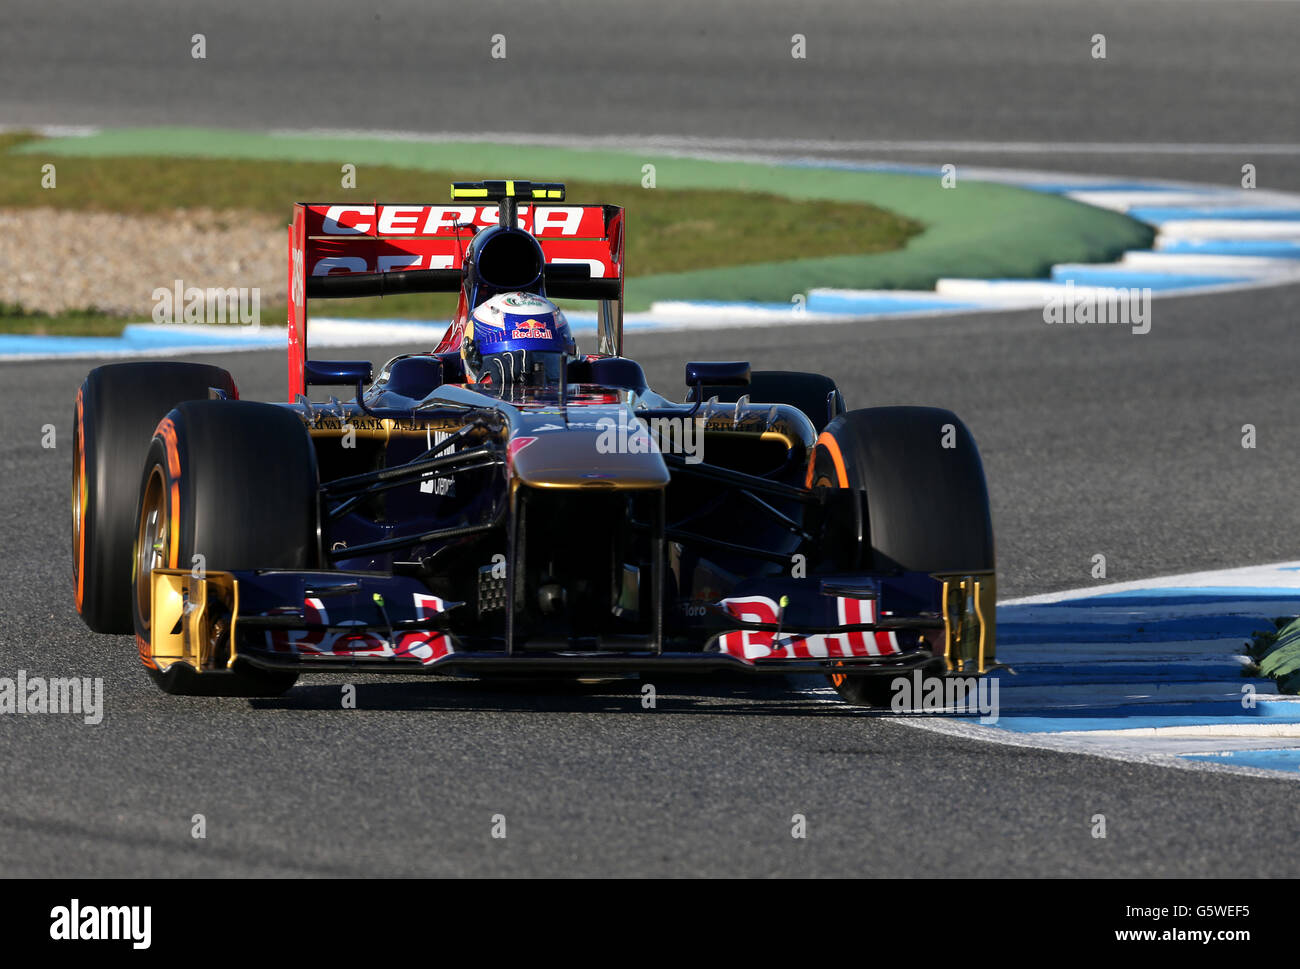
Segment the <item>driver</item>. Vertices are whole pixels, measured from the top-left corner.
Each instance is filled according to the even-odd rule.
[[[475,308],[468,321],[461,343],[461,354],[468,383],[487,384],[496,387],[558,385],[561,381],[561,369],[579,353],[563,312],[551,301],[539,295],[522,292],[512,292],[493,296]]]

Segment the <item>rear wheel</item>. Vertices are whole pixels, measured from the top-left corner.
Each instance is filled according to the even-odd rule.
[[[211,572],[271,568],[303,570],[319,566],[317,476],[314,447],[298,416],[290,410],[270,404],[232,401],[205,401],[182,404],[166,415],[150,445],[141,484],[134,559],[132,609],[141,658],[153,681],[167,693],[182,695],[271,696],[286,692],[296,680],[298,674],[262,670],[237,660],[231,671],[198,673],[184,662],[173,662],[162,670],[153,657],[150,624],[151,571],[155,568],[201,568]]]
[[[829,423],[819,437],[808,469],[807,486],[848,490],[850,497],[835,504],[820,567],[825,570],[956,572],[993,571],[995,562],[993,536],[986,483],[977,447],[965,425],[950,411],[935,408],[899,406],[849,411]],[[842,698],[856,705],[887,707],[892,699],[893,674],[832,674],[829,680]],[[946,664],[938,659],[925,672],[941,676]]]
[[[78,390],[74,414],[72,505],[73,576],[76,608],[84,621],[94,632],[123,634],[132,632],[131,561],[141,472],[154,430],[170,409],[181,402],[208,398],[212,387],[236,398],[237,392],[231,374],[216,366],[188,363],[142,362],[107,365],[92,370]]]

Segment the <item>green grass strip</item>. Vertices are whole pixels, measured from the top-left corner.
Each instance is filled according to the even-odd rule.
[[[741,266],[659,274],[628,280],[629,309],[641,309],[657,298],[783,301],[814,287],[931,289],[939,277],[992,278],[1033,278],[1045,276],[1054,263],[1110,261],[1127,249],[1150,247],[1153,229],[1123,215],[1032,190],[962,179],[959,169],[956,188],[943,188],[938,177],[673,157],[648,153],[464,142],[401,140],[367,137],[270,134],[198,128],[115,129],[90,136],[49,139],[17,146],[14,151],[44,157],[168,155],[178,157],[330,162],[357,165],[359,185],[367,165],[462,172],[465,178],[512,176],[546,180],[582,179],[641,187],[645,165],[653,165],[656,187],[645,192],[681,189],[745,191],[793,199],[872,204],[927,226],[897,251],[766,262]],[[425,201],[442,201],[447,188],[430,184]],[[636,233],[635,200],[629,201],[629,235]]]

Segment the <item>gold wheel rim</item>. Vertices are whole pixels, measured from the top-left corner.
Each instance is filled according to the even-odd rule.
[[[166,551],[170,537],[165,495],[166,488],[161,469],[154,466],[145,489],[138,528],[134,559],[134,583],[136,591],[138,613],[144,627],[148,628],[151,612],[151,590],[150,573],[155,568],[165,567],[167,563]]]

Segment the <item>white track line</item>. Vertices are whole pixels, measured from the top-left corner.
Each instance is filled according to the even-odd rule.
[[[1300,724],[1274,723],[1263,722],[1259,723],[1191,725],[1133,728],[1113,730],[1079,731],[1055,731],[1052,736],[1077,740],[1086,737],[1099,737],[1120,739],[1165,737],[1178,738],[1222,737],[1237,738],[1282,738],[1300,740]]]
[[[1113,583],[1000,601],[998,605],[1046,604],[1133,591],[1157,589],[1213,588],[1219,587],[1247,589],[1256,588],[1293,588],[1297,590],[1297,601],[1300,605],[1300,561],[1288,561],[1253,566],[1156,577],[1142,580]]]
[[[1300,723],[1266,719],[1244,720],[1240,723],[1176,724],[1118,729],[1027,732],[938,717],[889,718],[906,725],[965,739],[1189,770],[1207,771],[1297,781],[1300,774],[1218,762],[1185,759],[1187,755],[1300,749]],[[1057,621],[1065,625],[1121,619],[1135,607],[1123,599],[1124,594],[1166,590],[1229,589],[1239,589],[1253,610],[1289,606],[1300,612],[1300,560],[1225,570],[1216,570],[1095,586],[1001,601],[998,608],[1039,605],[1056,607],[1039,617],[1034,610],[1016,615],[1019,621]],[[1117,644],[1113,659],[1151,660],[1156,667],[1160,649],[1186,654],[1222,653],[1223,642],[1145,644],[1137,654],[1132,644]],[[1170,616],[1184,617],[1209,612],[1221,616],[1226,605],[1203,606],[1172,604],[1166,610]],[[1070,607],[1061,603],[1117,595],[1113,608],[1102,605]],[[1045,648],[1040,658],[1051,663],[1057,653],[1067,660],[1072,647]],[[1255,599],[1246,595],[1253,589],[1296,590],[1293,597],[1280,592],[1275,599],[1266,592]],[[1293,704],[1300,715],[1300,700],[1268,694],[1267,703]],[[1138,682],[1114,685],[1117,692],[1144,685]],[[1142,607],[1160,610],[1158,598]],[[1190,684],[1173,684],[1172,696]],[[1034,687],[1018,698],[1033,700]],[[1091,650],[1093,660],[1106,659],[1106,655]],[[1106,716],[1105,707],[1098,707],[1098,716]]]
[[[1073,740],[1059,740],[1060,734],[1023,734],[956,720],[930,719],[918,717],[880,718],[881,719],[962,739],[1083,756],[1091,756],[1113,761],[1192,771],[1235,774],[1295,783],[1300,780],[1300,771],[1293,774],[1240,765],[1189,759],[1181,755],[1190,751],[1169,752],[1154,746],[1147,752],[1128,749],[1084,746]]]
[[[1156,142],[1096,142],[960,140],[854,139],[753,138],[627,134],[590,135],[576,134],[532,134],[516,132],[449,132],[431,133],[383,130],[344,130],[318,128],[310,129],[277,129],[268,133],[284,137],[304,136],[396,140],[434,143],[445,142],[505,143],[567,147],[630,148],[638,150],[709,150],[848,153],[895,152],[959,152],[1001,154],[1073,155],[1078,154],[1151,154],[1174,155],[1213,154],[1300,155],[1300,143]]]
[[[1160,237],[1166,241],[1207,240],[1283,240],[1300,238],[1300,222],[1262,219],[1173,219],[1161,223],[1159,227]],[[1161,248],[1158,240],[1156,248]]]

